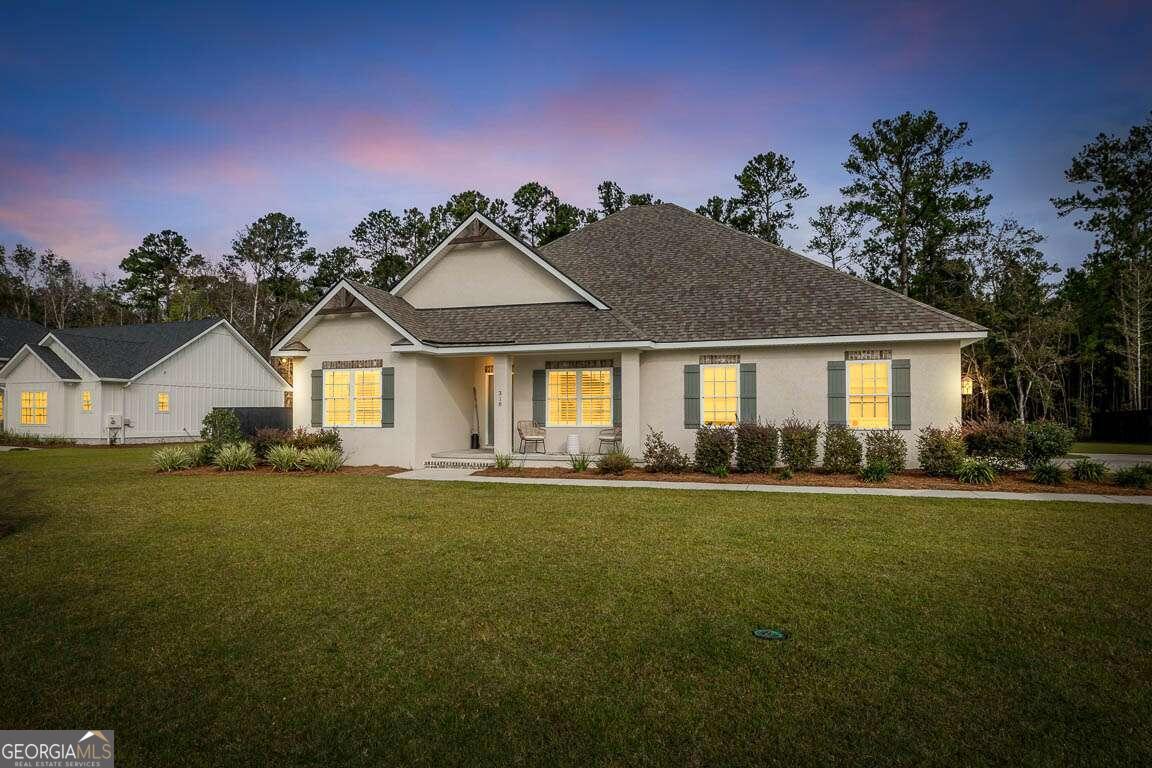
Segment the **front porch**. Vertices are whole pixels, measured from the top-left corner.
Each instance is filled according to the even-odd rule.
[[[460,449],[433,452],[430,459],[426,460],[424,466],[428,468],[459,468],[480,469],[495,466],[495,451],[492,447],[478,449]],[[540,453],[530,451],[526,453],[513,453],[513,466],[520,467],[546,468],[553,467],[569,467],[570,455],[564,452]]]

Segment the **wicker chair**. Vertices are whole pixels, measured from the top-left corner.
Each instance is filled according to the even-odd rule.
[[[599,452],[602,454],[605,443],[609,444],[612,450],[619,450],[622,439],[622,427],[618,425],[613,427],[600,430],[598,434],[599,444]]]
[[[526,453],[526,445],[533,445],[537,447],[539,453],[545,453],[546,430],[534,421],[517,421],[517,431],[520,441],[520,453]]]

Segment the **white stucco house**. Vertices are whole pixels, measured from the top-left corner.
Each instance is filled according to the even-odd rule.
[[[214,407],[283,407],[287,384],[269,363],[224,319],[211,319],[183,322],[48,330],[41,328],[29,338],[33,330],[15,321],[0,319],[0,338],[14,339],[23,331],[19,348],[2,353],[10,356],[0,369],[0,421],[9,432],[71,438],[81,443],[128,442],[163,442],[198,439],[203,417]]]
[[[599,451],[601,431],[618,426],[622,447],[638,458],[649,426],[690,453],[700,424],[727,425],[750,419],[780,421],[791,416],[866,429],[908,430],[911,461],[915,461],[914,431],[925,425],[951,425],[961,418],[961,348],[986,336],[982,327],[719,224],[673,204],[631,207],[541,247],[529,247],[482,214],[473,214],[389,292],[346,279],[333,287],[273,349],[273,355],[292,359],[296,426],[339,428],[351,463],[417,466],[443,458],[484,455],[467,450],[474,430],[488,451],[510,453],[521,449],[519,424],[532,421],[544,428],[546,452],[563,452],[573,439],[587,453]]]

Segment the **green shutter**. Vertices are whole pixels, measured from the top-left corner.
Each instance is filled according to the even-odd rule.
[[[828,414],[827,421],[829,426],[843,426],[847,425],[846,410],[846,388],[845,361],[827,361],[827,384]]]
[[[695,429],[700,427],[700,415],[701,411],[700,394],[700,365],[684,365],[684,428]]]
[[[740,408],[739,421],[744,422],[755,422],[757,418],[756,375],[756,363],[741,363],[739,373]]]
[[[622,422],[621,420],[622,398],[622,384],[621,377],[622,371],[621,367],[614,367],[612,372],[613,422],[613,426],[620,426]]]
[[[892,407],[891,411],[892,429],[897,430],[911,430],[911,424],[910,359],[892,360]]]
[[[318,427],[322,426],[323,422],[323,369],[311,370],[311,426]]]
[[[546,370],[542,369],[537,369],[532,371],[532,377],[533,421],[540,425],[545,425],[547,416],[547,385]]]
[[[395,417],[395,376],[393,367],[382,368],[381,387],[381,426],[388,428],[394,427]]]

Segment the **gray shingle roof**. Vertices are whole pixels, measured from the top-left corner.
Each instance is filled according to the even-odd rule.
[[[37,344],[49,332],[44,327],[34,322],[12,318],[0,317],[0,360],[7,360],[14,356],[17,351],[26,344],[31,345]]]
[[[218,317],[193,321],[121,326],[107,326],[53,330],[52,334],[100,378],[130,379],[221,321]]]
[[[62,359],[51,349],[47,347],[38,345],[30,344],[29,348],[32,353],[39,358],[55,372],[59,376],[63,379],[75,380],[79,380],[80,376]]]
[[[586,287],[657,342],[936,332],[981,332],[982,327],[735,230],[675,205],[633,206],[542,247],[541,252],[570,278]]]
[[[356,289],[416,338],[432,345],[482,345],[614,341],[686,342],[946,332],[975,334],[984,331],[981,326],[833,269],[784,248],[770,244],[672,204],[631,207],[535,250],[549,263],[610,307],[604,311],[582,302],[476,307],[418,309],[388,292],[350,281]]]

